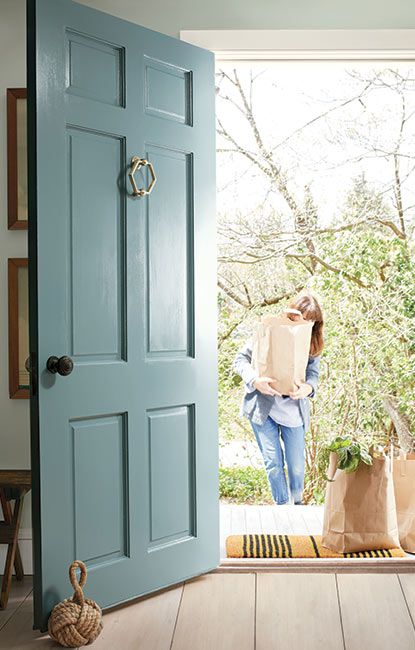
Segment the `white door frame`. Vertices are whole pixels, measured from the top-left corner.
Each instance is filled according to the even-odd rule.
[[[346,30],[342,29],[330,30],[223,30],[180,30],[180,39],[213,51],[218,61],[276,61],[280,60],[293,61],[383,61],[415,61],[415,29]]]
[[[180,30],[180,40],[214,51],[217,61],[241,63],[254,61],[271,62],[283,61],[322,62],[326,63],[344,61],[362,62],[377,61],[415,62],[415,29],[345,30],[228,30]],[[361,558],[351,559],[261,559],[221,559],[221,565],[216,571],[221,572],[228,571],[245,572],[278,570],[300,572],[398,572],[415,572],[415,558],[403,558],[365,559]]]

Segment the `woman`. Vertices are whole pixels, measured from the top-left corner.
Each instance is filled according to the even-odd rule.
[[[257,376],[251,365],[252,349],[250,341],[238,352],[234,364],[234,369],[242,378],[245,384],[245,393],[241,414],[249,419],[262,454],[273,498],[276,504],[282,505],[290,502],[284,467],[284,454],[281,444],[281,437],[283,442],[287,466],[291,496],[295,504],[301,504],[304,485],[305,455],[305,435],[310,423],[310,409],[309,398],[314,397],[317,386],[319,374],[320,357],[323,347],[323,318],[322,311],[316,299],[310,294],[302,294],[292,301],[290,307],[300,311],[305,319],[313,321],[310,349],[310,354],[306,371],[306,381],[298,385],[295,391],[287,395],[281,395],[271,387],[272,377]]]

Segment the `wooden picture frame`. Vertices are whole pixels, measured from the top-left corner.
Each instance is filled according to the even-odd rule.
[[[8,299],[9,321],[9,394],[11,399],[29,399],[29,374],[25,366],[25,362],[29,355],[28,298],[28,258],[8,258]]]
[[[27,93],[26,88],[7,88],[7,148],[8,198],[8,228],[14,230],[28,229],[27,176]]]

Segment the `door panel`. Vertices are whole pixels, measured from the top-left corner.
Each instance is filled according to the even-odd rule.
[[[145,67],[145,112],[161,118],[173,120],[190,125],[192,124],[192,78],[191,71],[153,59],[146,58]]]
[[[70,423],[73,448],[73,514],[75,537],[75,556],[84,558],[87,563],[95,566],[114,558],[128,557],[128,531],[126,525],[128,518],[127,486],[126,481],[127,422],[126,413],[95,418],[72,420]],[[91,466],[100,468],[93,481],[90,480]],[[105,502],[105,508],[97,508],[96,503]]]
[[[66,38],[66,67],[67,71],[66,88],[67,92],[86,98],[116,106],[125,106],[124,96],[125,78],[125,49],[90,36],[80,34],[67,28],[65,32]]]
[[[147,248],[148,290],[146,303],[148,308],[148,355],[162,357],[173,356],[193,356],[194,315],[193,310],[193,271],[194,265],[192,245],[193,220],[192,181],[193,171],[192,154],[153,146],[147,148],[146,156],[153,164],[159,175],[158,191],[149,197],[146,218],[148,228],[147,235]],[[164,264],[170,271],[165,274],[160,274],[159,270]],[[174,187],[174,193],[169,195],[169,187]]]
[[[80,361],[94,358],[94,362],[112,359],[125,360],[125,325],[124,300],[126,279],[124,275],[125,213],[121,192],[117,188],[117,181],[124,164],[125,139],[72,127],[67,129],[68,141],[68,169],[70,248],[70,289],[69,329],[71,338],[70,355]],[[91,265],[91,252],[95,261]]]
[[[29,2],[28,64],[30,221],[29,230],[32,385],[31,409],[35,578],[35,625],[44,629],[51,607],[70,593],[66,569],[75,558],[85,561],[89,570],[87,594],[106,607],[155,590],[216,566],[219,561],[216,394],[216,315],[214,180],[214,67],[211,53],[66,0],[36,0]],[[131,158],[136,155],[153,163],[158,180],[151,195],[133,198],[128,180]],[[45,367],[49,356],[71,355],[75,367],[69,376],[52,375]],[[150,176],[146,167],[136,173],[137,186],[147,188]]]
[[[163,545],[196,536],[195,497],[195,445],[194,412],[193,405],[148,411],[148,424],[150,467],[150,542],[149,549],[153,550]],[[166,485],[174,485],[174,491],[166,492]]]

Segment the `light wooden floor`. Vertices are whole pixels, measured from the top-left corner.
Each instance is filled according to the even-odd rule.
[[[226,537],[232,534],[263,533],[307,535],[318,535],[322,533],[324,506],[297,506],[291,505],[275,506],[259,506],[226,504],[220,503],[220,543],[221,557],[226,558],[225,543]]]
[[[114,610],[104,615],[104,631],[91,647],[97,650],[255,650],[322,650],[415,650],[415,574],[408,574],[261,573],[218,573],[206,575],[155,595]],[[221,504],[221,552],[223,557],[226,536],[230,534],[252,533],[321,534],[323,508],[318,506],[240,506]],[[23,583],[14,582],[8,609],[0,614],[0,650],[48,649],[58,647],[48,637],[32,630],[31,578],[26,577]]]
[[[105,614],[103,632],[91,647],[97,650],[291,650],[373,650],[415,650],[415,574],[331,574],[226,573],[207,575]],[[58,647],[46,636],[32,631],[31,579],[26,578],[23,584],[14,583],[12,596],[8,609],[0,614],[0,649],[5,650],[45,649]]]

